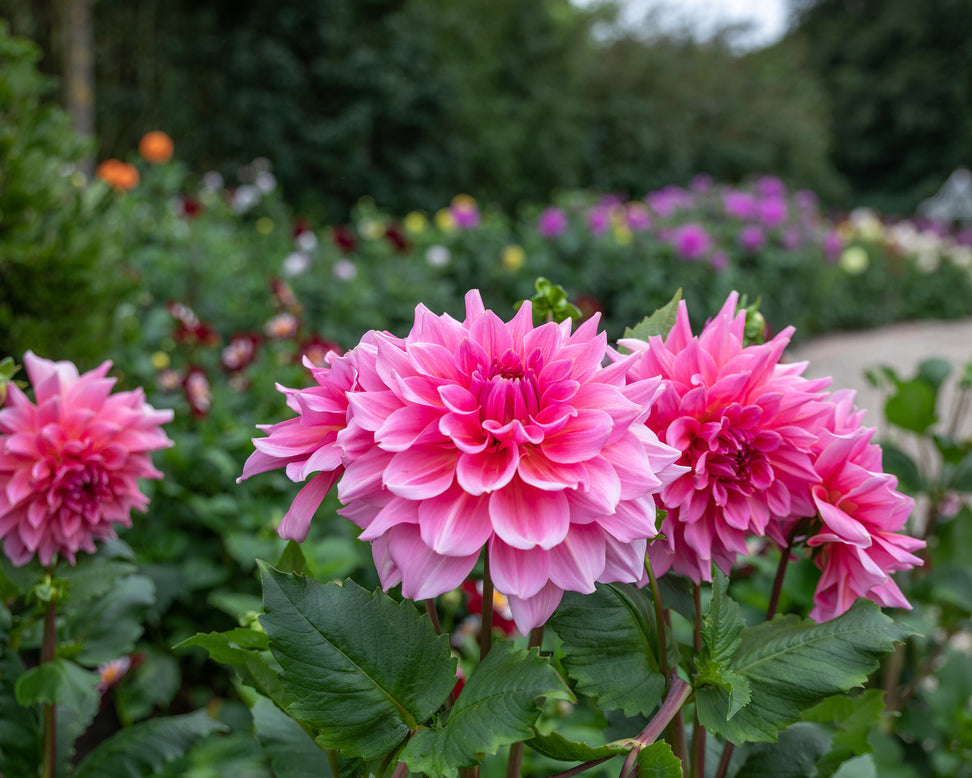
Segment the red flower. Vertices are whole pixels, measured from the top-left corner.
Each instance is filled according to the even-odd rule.
[[[357,246],[357,240],[350,228],[344,225],[338,225],[333,228],[332,238],[335,245],[343,251],[349,253],[354,251]]]

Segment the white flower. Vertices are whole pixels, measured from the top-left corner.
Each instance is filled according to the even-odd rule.
[[[446,247],[438,244],[428,247],[425,253],[425,257],[428,264],[434,267],[443,267],[449,264],[451,257],[450,250]]]
[[[312,252],[318,247],[318,239],[315,233],[310,230],[304,230],[297,235],[295,242],[299,250],[305,252]]]
[[[355,264],[351,261],[347,259],[340,259],[334,264],[333,273],[339,280],[350,281],[356,278],[358,272]]]
[[[293,277],[303,274],[308,268],[310,264],[310,257],[305,253],[299,252],[293,252],[287,255],[283,262],[283,274],[289,277]]]

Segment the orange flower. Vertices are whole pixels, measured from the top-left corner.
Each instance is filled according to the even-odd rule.
[[[101,163],[96,170],[95,176],[115,188],[121,190],[130,190],[137,186],[140,178],[138,171],[133,165],[111,158]]]
[[[146,161],[152,164],[161,164],[167,162],[173,156],[174,146],[172,139],[165,132],[159,131],[152,131],[145,134],[142,138],[139,144],[139,152]]]

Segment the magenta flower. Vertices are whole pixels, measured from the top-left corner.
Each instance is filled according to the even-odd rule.
[[[73,363],[45,360],[28,351],[23,360],[35,393],[34,403],[15,385],[9,384],[8,406],[0,411],[0,535],[4,540],[4,552],[16,566],[23,566],[36,555],[45,567],[58,555],[74,564],[77,551],[95,552],[95,541],[116,537],[115,525],[131,526],[130,510],[145,511],[149,500],[138,488],[138,478],[162,478],[162,473],[153,467],[149,452],[172,445],[160,426],[173,418],[172,410],[156,410],[146,403],[141,389],[110,394],[116,380],[105,377],[112,364],[107,362],[80,376]]]
[[[759,178],[754,182],[754,186],[761,196],[768,198],[784,198],[786,194],[786,185],[778,177],[766,175]]]
[[[757,206],[756,199],[749,193],[731,190],[723,194],[723,206],[727,215],[734,218],[745,220],[751,219],[755,217],[757,212]]]
[[[812,487],[812,497],[819,520],[818,531],[806,541],[810,547],[820,547],[814,561],[822,571],[810,616],[818,622],[829,620],[846,611],[858,597],[868,597],[883,606],[907,608],[911,606],[891,577],[891,573],[921,565],[923,561],[912,553],[926,546],[924,541],[899,533],[909,516],[914,503],[912,499],[896,491],[897,478],[883,472],[881,448],[870,442],[875,430],[861,426],[862,412],[853,407],[853,391],[835,392],[827,424],[814,447],[814,466],[821,480]]]
[[[831,230],[825,236],[822,244],[826,260],[832,264],[837,262],[844,248],[844,242],[839,233],[835,230]]]
[[[653,495],[684,471],[673,464],[679,455],[640,423],[659,390],[658,378],[627,382],[625,374],[637,356],[603,367],[607,341],[593,317],[572,333],[569,322],[534,327],[529,301],[509,323],[484,308],[478,291],[467,295],[464,322],[417,307],[413,329],[405,339],[374,331],[328,370],[313,370],[318,386],[306,391],[284,390],[298,417],[269,428],[245,466],[244,476],[284,465],[293,481],[318,473],[299,495],[280,528],[283,536],[301,539],[325,492],[337,481],[342,514],[362,528],[361,539],[369,541],[384,588],[401,584],[403,596],[422,600],[457,588],[469,575],[485,547],[495,588],[507,596],[517,626],[523,634],[548,619],[566,590],[592,592],[596,581],[636,581],[641,578],[647,538],[655,536]]]
[[[559,237],[567,231],[569,224],[567,215],[562,209],[555,207],[548,207],[543,210],[538,218],[537,229],[540,235],[545,238],[550,239]]]
[[[629,202],[625,208],[625,218],[628,228],[633,232],[642,232],[648,230],[651,226],[651,215],[649,210],[645,204],[638,202]]]
[[[711,238],[703,226],[697,223],[686,223],[673,230],[670,240],[676,251],[683,259],[693,261],[705,256],[711,249],[713,244]]]
[[[651,408],[645,424],[662,440],[682,452],[679,461],[688,471],[658,493],[659,502],[669,512],[662,526],[663,539],[649,545],[650,560],[659,574],[671,568],[697,581],[711,579],[713,562],[727,574],[737,555],[747,553],[746,537],[766,534],[776,528],[775,521],[792,516],[810,516],[815,512],[809,490],[817,480],[811,453],[827,407],[818,394],[830,379],[808,380],[801,376],[805,364],[783,365],[778,363],[793,330],[789,327],[766,344],[743,347],[745,312],[736,312],[738,293],[731,293],[718,315],[694,338],[685,302],[679,304],[676,324],[667,338],[625,339],[620,343],[641,357],[629,372],[630,380],[639,381],[649,376],[661,376],[663,389]]]
[[[786,201],[781,197],[768,197],[759,201],[757,205],[757,216],[760,222],[765,226],[769,228],[776,227],[786,221],[788,214],[788,207]]]
[[[675,185],[669,185],[660,190],[647,194],[645,200],[654,212],[663,218],[667,218],[679,210],[691,207],[693,203],[693,199],[690,193]]]
[[[587,222],[589,230],[593,235],[598,236],[605,234],[610,229],[611,223],[611,206],[603,204],[599,204],[591,207],[587,214]]]

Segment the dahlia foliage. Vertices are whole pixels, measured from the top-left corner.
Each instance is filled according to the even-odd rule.
[[[737,311],[738,297],[734,292],[697,337],[692,334],[686,304],[680,301],[675,325],[667,337],[627,338],[619,343],[640,357],[629,369],[629,380],[637,383],[654,376],[662,377],[662,387],[645,422],[665,442],[679,450],[685,473],[662,489],[656,497],[667,510],[660,539],[649,545],[649,557],[657,574],[671,568],[695,581],[711,581],[713,563],[727,574],[738,556],[749,552],[748,540],[768,536],[788,551],[800,539],[816,550],[815,562],[823,570],[811,616],[821,622],[845,612],[857,597],[868,597],[883,605],[910,607],[889,574],[921,564],[913,553],[925,543],[899,533],[910,513],[913,501],[895,490],[897,479],[883,472],[880,447],[869,443],[874,430],[861,427],[863,413],[853,409],[853,392],[824,393],[830,379],[809,380],[802,376],[806,363],[787,364],[779,362],[793,329],[788,327],[767,343],[747,346],[744,342],[746,311]]]
[[[647,540],[656,534],[654,496],[686,471],[675,463],[681,453],[664,443],[643,422],[662,386],[658,378],[629,379],[637,355],[605,365],[607,345],[594,317],[571,332],[570,321],[534,326],[529,302],[507,323],[485,308],[476,290],[466,295],[466,318],[461,322],[418,306],[412,331],[404,338],[372,331],[345,356],[330,355],[330,367],[309,367],[318,385],[304,391],[281,388],[298,417],[264,428],[268,436],[255,440],[256,450],[245,465],[243,477],[282,466],[295,482],[310,478],[280,525],[280,535],[301,541],[323,497],[336,482],[343,515],[362,528],[361,538],[371,542],[376,565],[385,589],[400,583],[405,597],[428,599],[458,587],[470,574],[485,547],[492,582],[508,598],[516,625],[523,634],[547,620],[566,590],[591,593],[596,582],[636,582],[642,577]]]
[[[142,389],[111,394],[116,379],[106,377],[112,363],[106,362],[81,376],[73,363],[45,360],[28,351],[23,360],[35,394],[34,403],[12,382],[8,387],[7,407],[0,410],[0,538],[4,538],[4,552],[16,566],[24,565],[36,555],[45,567],[59,555],[74,564],[77,551],[95,552],[95,541],[116,537],[115,525],[131,526],[130,510],[145,511],[149,500],[139,489],[138,478],[159,478],[163,475],[152,464],[149,452],[172,445],[160,426],[173,418],[171,410],[157,410],[146,403]]]

